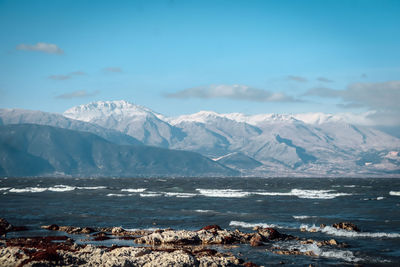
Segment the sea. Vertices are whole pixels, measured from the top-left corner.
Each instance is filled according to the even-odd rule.
[[[400,179],[374,178],[186,178],[171,178],[0,178],[0,215],[14,225],[28,226],[29,231],[10,233],[6,237],[65,234],[40,229],[41,225],[55,224],[62,225],[101,227],[120,226],[126,229],[154,229],[165,228],[197,230],[207,225],[216,224],[223,228],[251,232],[254,226],[275,227],[279,232],[318,241],[334,239],[339,242],[349,244],[345,249],[331,246],[319,247],[315,243],[301,244],[297,241],[270,242],[263,247],[251,247],[245,244],[234,246],[212,246],[213,249],[231,252],[244,260],[267,266],[281,265],[282,263],[301,266],[351,265],[358,264],[365,266],[400,266]],[[271,253],[270,246],[276,246],[286,249],[297,249],[301,251],[313,251],[316,256],[288,256]],[[335,229],[330,225],[344,221],[352,222],[360,228],[360,233]],[[95,244],[138,246],[131,240],[112,239]],[[71,236],[78,242],[85,242],[85,237]],[[305,232],[300,229],[312,230],[314,232]],[[319,228],[325,223],[327,227]]]

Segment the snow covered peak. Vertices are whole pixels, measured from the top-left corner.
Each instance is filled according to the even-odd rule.
[[[153,111],[145,107],[133,104],[124,100],[120,100],[118,101],[104,101],[92,102],[88,104],[76,106],[69,109],[64,112],[64,116],[84,121],[91,121],[95,119],[113,116],[114,117],[145,117],[150,116],[152,117],[157,115]]]
[[[224,117],[220,114],[212,111],[201,111],[196,113],[187,115],[182,115],[174,118],[170,118],[169,121],[173,126],[182,122],[194,122],[205,123],[211,120],[213,120]]]

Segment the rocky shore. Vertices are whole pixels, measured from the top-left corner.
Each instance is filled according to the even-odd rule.
[[[300,244],[314,244],[319,247],[328,246],[340,248],[347,245],[333,239],[327,240],[316,240],[301,238],[281,233],[273,228],[256,227],[249,233],[233,230],[222,229],[217,225],[209,225],[195,231],[166,229],[150,230],[126,230],[120,227],[109,227],[103,228],[89,227],[60,226],[56,224],[41,226],[54,235],[33,237],[6,238],[7,232],[26,230],[26,228],[13,226],[4,219],[0,219],[0,233],[4,237],[0,242],[0,266],[245,266],[249,267],[258,265],[252,262],[247,262],[229,251],[229,247],[233,247],[243,244],[253,247],[265,247],[267,252],[282,255],[301,255],[313,257],[318,257],[311,251],[304,251],[297,249],[286,249],[279,246],[282,241],[294,242]],[[109,246],[93,245],[94,242],[107,240],[111,238],[132,241],[132,246]],[[349,231],[359,231],[356,225],[346,222],[342,222],[333,225],[332,227]],[[85,236],[91,244],[76,243],[75,237]],[[224,247],[219,251],[218,247]]]

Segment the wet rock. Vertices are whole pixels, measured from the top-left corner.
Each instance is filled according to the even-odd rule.
[[[89,227],[84,227],[81,231],[80,233],[85,234],[89,234],[95,232],[95,230]]]
[[[265,240],[260,234],[256,233],[250,240],[250,245],[255,247],[256,246],[262,246],[264,245],[263,242]]]
[[[118,235],[123,233],[124,232],[126,231],[121,227],[113,227],[111,231],[112,234],[114,235]]]
[[[55,224],[50,224],[52,225],[44,225],[40,227],[43,229],[51,230],[53,231],[57,231],[59,230],[59,226]]]
[[[258,232],[264,239],[271,240],[277,239],[283,237],[276,229],[272,228],[261,228],[257,230],[259,231]]]
[[[147,266],[151,267],[166,266],[237,266],[243,263],[242,259],[237,258],[230,253],[223,253],[208,249],[156,249],[128,247],[113,247],[109,248],[103,247],[97,247],[90,245],[85,246],[74,246],[73,249],[64,249],[60,247],[36,248],[19,247],[13,246],[0,249],[0,266],[15,266],[19,265],[38,266]]]
[[[242,264],[244,265],[242,266],[249,267],[258,267],[260,266],[252,262],[246,262]]]
[[[359,232],[360,230],[355,224],[348,222],[338,222],[340,223],[336,223],[331,226],[337,229],[342,229],[350,231],[354,231]]]
[[[3,236],[5,236],[7,232],[9,232],[12,228],[13,227],[6,219],[2,218],[0,218],[0,237]]]
[[[222,230],[220,226],[216,225],[209,225],[207,226],[206,226],[200,229],[201,230]]]

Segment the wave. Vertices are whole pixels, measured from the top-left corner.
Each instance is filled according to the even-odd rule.
[[[105,196],[112,197],[124,197],[132,195],[130,194],[120,194],[110,193]]]
[[[19,189],[15,188],[11,188],[9,191],[9,192],[18,193],[24,193],[28,192],[33,193],[38,193],[43,192],[47,190],[47,188],[33,187],[26,187],[28,188]]]
[[[389,195],[396,196],[400,196],[400,191],[391,191],[390,190]]]
[[[53,185],[55,186],[47,187],[36,187],[16,188],[12,188],[8,191],[10,192],[17,193],[39,193],[47,191],[56,192],[63,192],[72,191],[77,189],[82,190],[91,190],[104,189],[107,187],[103,186],[84,187],[80,187],[65,185]]]
[[[125,189],[121,189],[122,193],[123,192],[139,193],[144,192],[146,189],[147,188],[129,188]]]
[[[382,200],[386,198],[381,196],[379,197],[377,197],[376,200]]]
[[[292,189],[291,191],[287,193],[275,192],[260,192],[254,193],[259,195],[278,196],[295,196],[299,198],[310,199],[332,199],[341,196],[349,196],[353,194],[345,193],[339,193],[334,190],[314,190],[296,189]]]
[[[1,191],[9,190],[11,188],[9,187],[2,187],[4,188],[0,188],[0,192]]]
[[[295,196],[299,198],[310,199],[332,199],[341,196],[348,196],[353,195],[348,193],[340,193],[333,190],[313,190],[297,189],[293,189],[289,192],[265,192],[261,191],[251,192],[243,191],[239,189],[195,189],[202,195],[208,197],[218,197],[235,198],[239,198],[246,197],[251,195],[272,196]]]
[[[77,189],[86,190],[94,190],[101,189],[105,189],[108,187],[104,186],[91,186],[93,187],[87,186],[89,187],[76,187]]]
[[[252,193],[248,192],[244,192],[240,190],[236,189],[195,189],[202,195],[208,197],[219,197],[236,198],[240,198],[248,196]]]
[[[360,232],[350,231],[342,229],[337,229],[333,227],[329,226],[326,226],[322,228],[314,225],[312,226],[302,224],[299,229],[305,229],[306,231],[313,232],[319,232],[327,234],[341,237],[358,238],[400,238],[400,233],[395,233],[375,232]]]
[[[354,256],[353,252],[346,250],[341,250],[326,248],[322,248],[318,247],[317,243],[315,242],[314,242],[310,244],[292,243],[287,244],[289,245],[283,246],[285,249],[292,250],[298,250],[304,253],[305,252],[313,252],[316,256],[321,257],[337,259],[343,260],[347,262],[359,262],[364,260],[355,256]]]
[[[194,212],[203,213],[211,213],[216,211],[210,210],[204,210],[198,209],[193,211],[196,211]]]
[[[312,218],[317,218],[317,216],[310,216],[304,215],[301,215],[297,216],[291,216],[295,219],[298,220],[302,220]]]
[[[198,195],[194,193],[185,193],[169,192],[163,192],[163,195],[169,197],[187,198],[193,197]]]
[[[229,226],[232,226],[246,228],[251,228],[251,229],[255,227],[272,228],[286,228],[287,230],[287,227],[280,226],[275,224],[257,223],[250,223],[238,221],[231,221],[229,224]]]
[[[140,193],[140,197],[158,197],[163,195],[161,193],[153,192],[150,192],[146,193]]]

